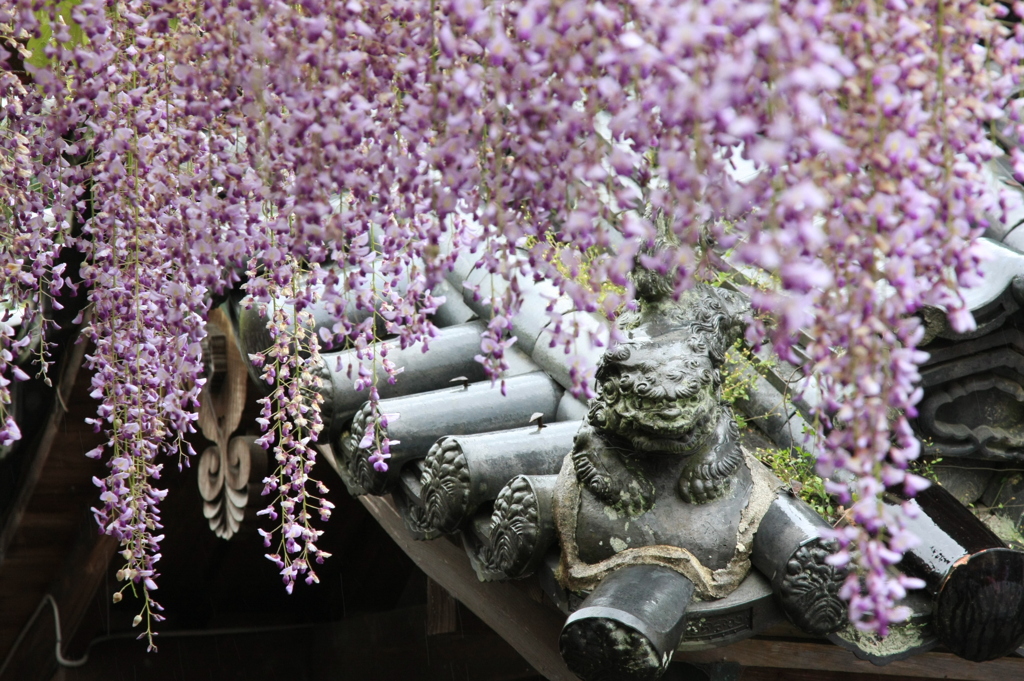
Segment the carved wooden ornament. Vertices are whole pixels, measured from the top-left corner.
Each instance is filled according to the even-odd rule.
[[[200,457],[198,468],[198,486],[204,502],[204,516],[208,519],[210,527],[218,537],[229,539],[238,532],[244,516],[253,482],[258,482],[265,467],[265,454],[259,446],[254,444],[255,436],[230,438],[239,425],[245,404],[248,375],[236,343],[230,322],[222,310],[216,309],[209,314],[208,326],[211,372],[200,396],[199,425],[204,436],[215,444],[207,448]]]

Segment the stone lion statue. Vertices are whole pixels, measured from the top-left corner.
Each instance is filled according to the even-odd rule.
[[[759,524],[779,497],[780,481],[741,447],[738,427],[729,404],[723,403],[721,370],[727,350],[742,332],[747,307],[742,296],[701,283],[678,299],[649,290],[638,311],[623,314],[618,322],[625,338],[605,352],[597,371],[597,392],[556,482],[554,515],[562,548],[557,579],[570,593],[589,594],[562,630],[561,651],[571,668],[584,679],[655,679],[664,671],[681,634],[683,613],[691,599],[720,600],[736,590],[750,570]],[[827,573],[806,588],[815,614],[800,625],[819,634],[832,630],[843,621],[844,609],[836,595],[843,576],[824,563],[825,550],[796,565],[793,578],[809,579],[819,566]],[[653,632],[647,625],[661,617],[677,623],[671,635]],[[671,614],[657,604],[648,613],[640,603],[666,601],[679,600]],[[620,607],[643,609],[644,617],[608,614]],[[790,576],[768,574],[773,582]],[[629,571],[635,574],[623,581],[618,575]],[[796,592],[783,601],[797,603]]]
[[[562,579],[568,587],[588,589],[617,564],[647,563],[664,564],[689,576],[704,597],[720,598],[736,586],[748,570],[752,532],[772,499],[775,483],[756,462],[748,463],[739,442],[737,425],[729,406],[722,402],[720,369],[727,350],[741,332],[746,305],[736,293],[700,284],[677,301],[665,296],[645,303],[638,311],[624,314],[619,321],[626,338],[606,352],[597,370],[597,391],[562,471],[557,500],[558,522],[563,548]]]

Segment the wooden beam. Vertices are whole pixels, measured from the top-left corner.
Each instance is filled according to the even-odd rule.
[[[427,615],[426,632],[428,636],[453,633],[457,630],[457,602],[446,589],[429,577],[427,577]]]
[[[358,498],[391,537],[417,564],[423,571],[473,612],[504,639],[531,665],[549,681],[577,681],[577,677],[568,670],[558,650],[558,640],[565,618],[552,607],[535,602],[513,583],[507,582],[480,583],[470,566],[465,551],[446,539],[421,542],[412,539],[390,497],[365,495]]]
[[[855,657],[852,653],[827,642],[802,642],[749,639],[726,647],[697,652],[676,653],[674,659],[685,662],[696,663],[734,662],[744,666],[845,672],[892,676],[953,679],[968,681],[992,681],[1002,679],[1024,679],[1024,659],[1009,657],[982,663],[974,663],[947,653],[927,653],[880,667]]]
[[[66,414],[73,388],[84,358],[86,347],[84,342],[77,342],[77,333],[67,342],[71,343],[70,349],[63,354],[49,416],[38,441],[38,445],[27,471],[18,489],[18,495],[7,518],[5,525],[0,531],[0,565],[4,561],[13,540],[21,525],[22,519],[31,500],[48,459],[55,439]]]
[[[107,575],[111,561],[119,546],[118,540],[108,535],[101,534],[90,511],[83,520],[75,545],[65,561],[61,575],[51,586],[50,591],[60,605],[63,629],[62,633],[66,649],[70,645]],[[103,601],[108,603],[112,594],[107,594]],[[65,655],[72,654],[73,650],[66,650]]]

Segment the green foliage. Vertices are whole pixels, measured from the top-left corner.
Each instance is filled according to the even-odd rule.
[[[586,288],[594,290],[590,272],[594,263],[605,254],[602,248],[592,247],[582,252],[574,248],[570,248],[568,243],[558,241],[554,233],[548,232],[546,240],[552,251],[550,260],[560,275]],[[598,290],[597,304],[602,303],[609,294],[625,295],[625,287],[615,285],[607,281],[603,281]],[[531,248],[539,242],[537,237],[531,236],[526,241],[526,248]]]
[[[767,361],[756,356],[746,345],[741,337],[727,352],[724,366],[721,370],[722,384],[722,399],[732,406],[739,400],[746,400],[758,374],[762,374],[771,369],[777,363],[773,354]],[[762,290],[766,289],[765,279],[753,281],[734,268],[727,271],[718,270],[714,272],[714,277],[706,282],[710,285],[735,290],[739,290],[742,285],[753,285]],[[750,415],[734,410],[738,424],[743,428],[748,425],[748,420],[759,418],[759,415]],[[766,315],[757,315],[760,320],[770,325],[771,321]],[[732,255],[730,250],[724,255],[727,260]]]
[[[747,399],[756,377],[753,367],[757,359],[739,340],[726,352],[725,362],[720,372],[722,380],[721,395],[723,401],[734,406],[737,401]],[[740,409],[733,409],[734,416],[741,429],[748,427],[748,415]]]
[[[47,0],[45,9],[35,11],[40,24],[40,33],[39,37],[28,41],[27,48],[31,51],[32,55],[27,61],[34,66],[42,68],[50,65],[50,60],[45,53],[45,47],[51,42],[53,35],[51,24],[51,14],[53,10],[54,0]],[[71,38],[70,44],[65,44],[65,48],[81,44],[85,41],[84,32],[72,18],[73,9],[79,4],[80,0],[61,0],[56,3],[55,14],[68,28]]]
[[[722,400],[735,407],[737,401],[749,399],[749,393],[758,377],[773,368],[777,361],[773,354],[766,361],[755,355],[744,343],[742,339],[738,339],[726,353],[725,362],[720,371],[722,382]],[[752,421],[765,417],[765,414],[749,414],[740,409],[734,409],[734,414],[740,427],[744,428]]]
[[[840,511],[832,496],[825,488],[824,480],[816,473],[816,457],[800,448],[784,449],[770,449],[758,448],[754,453],[760,460],[771,468],[774,474],[791,487],[796,494],[826,520],[833,524],[839,521]],[[747,399],[754,382],[758,376],[772,370],[778,360],[773,354],[766,360],[759,358],[739,339],[726,354],[726,361],[721,371],[723,400],[732,405],[737,401]],[[737,284],[752,285],[762,290],[768,290],[777,285],[777,277],[771,276],[756,280],[750,280],[736,269],[725,272],[717,272],[715,278],[709,282],[713,285],[737,289]],[[738,425],[742,428],[763,415],[747,414],[738,409],[734,411]]]
[[[910,463],[908,468],[911,472],[928,479],[934,483],[940,483],[935,467],[943,462],[943,457],[922,457]],[[927,438],[922,438],[922,448],[928,442]]]
[[[772,469],[773,473],[791,487],[796,494],[826,520],[833,524],[838,521],[841,512],[831,495],[825,488],[824,480],[816,474],[816,460],[813,455],[799,448],[785,449],[774,449],[758,448],[753,454]]]

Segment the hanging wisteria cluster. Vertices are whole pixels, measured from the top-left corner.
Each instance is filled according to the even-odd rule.
[[[61,268],[68,250],[85,255],[78,277],[90,303],[85,328],[106,446],[92,453],[109,461],[96,519],[122,542],[125,584],[141,591],[148,631],[160,607],[152,600],[159,550],[158,478],[165,454],[187,458],[202,376],[203,319],[214,297],[239,284],[266,317],[275,346],[253,360],[271,387],[261,422],[278,467],[266,482],[280,548],[272,555],[289,590],[298,577],[316,581],[309,558],[322,559],[310,510],[329,515],[322,485],[310,477],[321,420],[315,379],[302,362],[322,344],[360,348],[365,364],[355,376],[376,406],[376,384],[397,378],[375,341],[384,333],[428,345],[437,287],[457,257],[472,253],[493,277],[508,280],[482,340],[482,360],[498,376],[521,298],[517,281],[548,277],[579,309],[611,316],[631,298],[627,275],[636,264],[674,274],[678,292],[722,265],[723,252],[772,274],[777,286],[747,291],[761,313],[748,335],[792,359],[798,331],[806,332],[806,362],[821,394],[816,421],[823,474],[842,467],[857,476],[853,487],[835,489],[854,510],[840,557],[862,567],[846,586],[855,624],[882,632],[902,615],[895,604],[912,583],[893,581],[886,571],[912,539],[877,499],[882,486],[921,486],[905,469],[919,449],[906,420],[914,416],[922,329],[913,314],[926,305],[946,308],[956,329],[973,324],[957,289],[977,274],[971,238],[1008,205],[981,177],[982,164],[1002,152],[985,135],[994,125],[1019,138],[1022,33],[1002,4],[967,0],[296,0],[13,0],[0,6],[0,211],[0,301],[43,318],[68,281]],[[0,444],[18,439],[7,381],[26,377],[13,363],[14,330],[0,318]],[[338,321],[318,338],[305,311],[319,303]],[[554,343],[570,346],[579,330],[553,313]],[[371,428],[375,466],[387,466],[388,440]],[[587,278],[567,276],[587,250]],[[662,224],[671,248],[650,254]],[[577,371],[578,389],[586,395],[590,373]],[[740,165],[760,172],[740,179]]]

